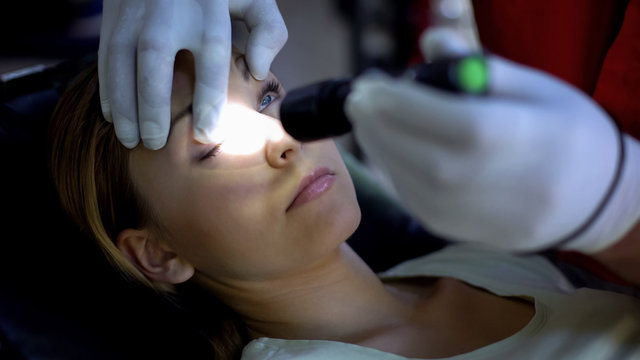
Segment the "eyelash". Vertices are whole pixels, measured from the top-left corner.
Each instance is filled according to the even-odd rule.
[[[208,158],[217,156],[220,151],[222,144],[223,143],[218,143],[210,150],[202,156],[200,160],[202,161],[207,159]]]
[[[279,99],[281,91],[281,85],[278,81],[274,79],[269,79],[265,84],[261,92],[260,99],[259,108],[259,112],[263,111],[270,105],[274,102]],[[267,96],[271,96],[272,98],[268,104],[264,105],[263,104]],[[275,96],[271,95],[275,93]]]

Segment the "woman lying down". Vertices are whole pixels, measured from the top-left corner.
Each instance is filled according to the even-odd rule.
[[[220,358],[269,359],[395,359],[411,358],[500,359],[640,359],[640,302],[634,298],[598,290],[575,289],[551,263],[538,256],[517,257],[471,245],[453,245],[435,253],[400,264],[383,274],[376,274],[344,243],[360,223],[360,213],[350,176],[332,140],[301,144],[286,134],[278,121],[279,105],[284,93],[272,73],[264,82],[250,77],[242,53],[234,52],[230,62],[229,99],[217,129],[219,143],[208,145],[193,141],[191,105],[194,81],[194,61],[188,52],[180,52],[176,62],[172,94],[172,127],[167,146],[155,152],[140,146],[130,151],[119,144],[112,125],[104,120],[100,110],[96,68],[83,73],[63,97],[52,119],[51,169],[63,206],[78,225],[96,239],[112,263],[129,277],[168,294],[174,285],[191,280],[221,301],[231,314],[211,337]]]

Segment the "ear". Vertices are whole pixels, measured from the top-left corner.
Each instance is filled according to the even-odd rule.
[[[192,265],[180,257],[170,248],[151,235],[149,231],[145,229],[126,229],[119,233],[116,241],[116,245],[129,261],[134,265],[150,279],[166,283],[175,284],[183,282],[187,280],[193,276],[195,270]]]

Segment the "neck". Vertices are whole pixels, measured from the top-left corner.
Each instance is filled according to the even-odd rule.
[[[348,245],[342,244],[336,251],[321,261],[295,274],[282,278],[267,281],[226,284],[205,280],[205,284],[244,318],[252,337],[268,337],[288,339],[319,339],[349,342],[355,343],[376,333],[397,325],[411,316],[411,306],[390,292],[371,269],[358,257]]]

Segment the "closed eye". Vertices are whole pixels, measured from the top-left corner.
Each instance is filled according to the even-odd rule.
[[[211,158],[217,156],[220,151],[222,144],[223,143],[220,143],[216,144],[210,149],[200,156],[200,161],[203,161],[209,158]]]

